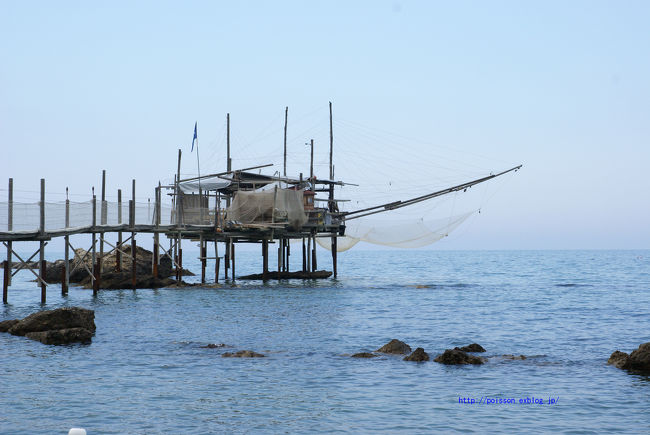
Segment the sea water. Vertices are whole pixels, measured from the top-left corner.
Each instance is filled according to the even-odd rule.
[[[64,434],[72,427],[84,427],[89,434],[386,432],[390,433],[471,432],[642,433],[650,431],[650,378],[605,365],[610,354],[617,349],[628,352],[650,339],[650,251],[350,251],[339,255],[339,276],[337,280],[246,282],[209,287],[101,291],[95,298],[89,290],[74,287],[62,298],[59,285],[49,285],[46,305],[40,305],[40,292],[29,271],[19,272],[10,288],[8,305],[0,307],[0,320],[19,318],[42,309],[77,306],[94,309],[97,331],[90,345],[47,346],[24,338],[0,333],[0,433]],[[374,351],[394,337],[424,350],[433,358],[447,349],[476,342],[485,347],[487,363],[480,366],[447,366],[431,361],[422,363],[406,362],[396,355],[367,359],[350,358],[351,353]],[[260,272],[261,256],[256,252],[238,252],[237,274]],[[245,349],[263,353],[265,358],[222,358],[220,354]],[[318,252],[321,268],[331,266],[326,252]],[[186,254],[186,265],[199,272],[199,263]],[[526,360],[507,360],[505,354],[526,355]],[[227,345],[220,348],[203,348],[210,343]]]

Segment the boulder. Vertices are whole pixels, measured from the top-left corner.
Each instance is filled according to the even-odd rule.
[[[486,350],[480,345],[476,343],[472,343],[472,344],[466,346],[460,347],[461,348],[457,347],[454,349],[460,350],[464,352],[486,352]]]
[[[380,348],[376,350],[376,352],[392,354],[407,354],[411,352],[411,347],[407,344],[403,342],[396,339],[392,339],[392,340]]]
[[[616,350],[616,351],[612,353],[607,362],[608,365],[612,365],[618,368],[624,368],[628,364],[629,356],[627,353]]]
[[[467,353],[457,349],[446,349],[444,353],[436,357],[434,360],[436,362],[448,365],[461,365],[468,364],[479,365],[484,363],[484,359],[482,358],[467,354]]]
[[[88,329],[79,327],[75,328],[52,330],[36,332],[28,332],[24,335],[30,339],[38,341],[44,344],[53,345],[57,345],[73,343],[90,343],[93,335]]]
[[[623,352],[615,351],[610,357],[607,363],[615,366],[615,367],[645,374],[650,372],[650,342],[647,342],[640,345],[636,350],[632,351],[629,355]]]
[[[429,355],[425,352],[423,348],[419,347],[413,353],[403,359],[406,361],[413,361],[418,362],[429,361]]]
[[[242,350],[234,353],[231,353],[227,352],[223,354],[222,353],[222,357],[249,358],[265,357],[265,355],[248,350]]]
[[[11,327],[12,327],[19,322],[18,318],[13,320],[9,320],[1,321],[0,324],[0,332],[8,332]]]
[[[111,272],[102,274],[100,282],[100,289],[129,289],[133,288],[131,272]],[[148,273],[149,274],[141,274],[136,276],[136,288],[155,288],[170,287],[176,285],[177,281],[171,278],[155,278],[152,274]],[[87,288],[92,288],[92,279],[88,276],[80,283]]]
[[[83,328],[92,333],[97,329],[94,322],[94,311],[76,307],[42,311],[32,314],[21,320],[9,329],[9,334],[23,336],[30,332],[39,332],[75,328]]]
[[[351,355],[351,357],[356,358],[373,358],[378,356],[378,355],[371,353],[365,352],[362,352]]]

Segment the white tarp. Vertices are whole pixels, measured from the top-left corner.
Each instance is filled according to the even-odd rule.
[[[303,190],[283,189],[263,190],[259,189],[255,191],[238,191],[235,196],[231,205],[227,210],[226,219],[244,223],[274,223],[288,222],[291,227],[295,229],[299,229],[307,222],[308,218],[304,211],[303,198]]]
[[[214,191],[225,188],[231,185],[231,181],[227,180],[217,177],[208,177],[200,180],[200,187],[199,184],[199,180],[186,181],[179,183],[179,187],[182,193],[188,194],[195,193],[199,193],[199,187],[203,192],[208,191]]]

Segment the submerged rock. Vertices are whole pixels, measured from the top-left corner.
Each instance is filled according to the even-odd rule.
[[[372,358],[377,357],[379,356],[373,353],[363,352],[359,352],[361,353],[356,353],[350,356],[353,358]]]
[[[227,352],[221,355],[223,357],[248,358],[265,357],[265,355],[248,350],[243,350],[232,353]]]
[[[9,320],[1,321],[0,324],[0,332],[8,332],[11,327],[12,327],[19,322],[18,318],[13,320]]]
[[[506,354],[502,356],[504,359],[513,360],[525,360],[528,358],[524,355],[517,355],[519,356],[508,354]]]
[[[418,362],[429,361],[429,355],[425,352],[423,348],[419,347],[412,353],[404,358],[405,361],[413,361]]]
[[[19,336],[23,336],[47,344],[63,344],[79,342],[83,343],[90,342],[96,327],[94,321],[94,311],[76,307],[42,311],[32,314],[19,321],[15,320],[1,322],[3,326],[1,330]]]
[[[464,352],[486,352],[486,350],[480,345],[476,343],[472,343],[472,344],[465,346],[461,347],[457,347],[454,349],[460,350]]]
[[[392,340],[380,348],[376,350],[376,352],[392,354],[407,354],[411,352],[411,347],[407,344],[403,342],[396,339],[392,339]]]
[[[628,355],[624,352],[616,351],[611,355],[607,363],[615,366],[615,367],[641,373],[650,373],[650,342],[642,344]]]
[[[436,362],[448,365],[461,365],[468,364],[479,365],[484,363],[484,359],[476,356],[470,355],[458,349],[446,349],[444,353],[436,357],[434,360]]]
[[[204,346],[200,346],[200,348],[207,348],[209,349],[226,347],[226,343],[225,345],[224,343],[218,344],[211,343]]]
[[[80,328],[75,328],[52,330],[37,332],[29,332],[25,334],[26,337],[33,340],[39,341],[44,344],[53,345],[57,345],[73,343],[90,343],[93,335],[88,329],[78,327]]]

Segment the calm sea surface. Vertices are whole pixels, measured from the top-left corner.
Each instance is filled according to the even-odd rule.
[[[339,256],[339,279],[314,282],[284,281],[226,284],[219,288],[102,291],[94,298],[91,291],[73,287],[64,299],[57,284],[48,288],[48,304],[40,306],[40,293],[29,272],[20,272],[9,291],[9,305],[0,307],[0,320],[20,318],[39,310],[75,305],[95,310],[97,331],[91,345],[52,346],[0,333],[0,433],[66,434],[70,427],[84,427],[89,434],[379,432],[467,432],[650,433],[650,377],[630,374],[606,365],[609,354],[618,349],[629,352],[650,339],[650,251],[503,251],[485,252],[406,251],[349,251]],[[412,363],[390,356],[371,359],[350,359],[349,354],[376,349],[393,338],[424,349],[433,357],[447,349],[476,342],[486,348],[489,362],[482,366],[445,366],[434,362]],[[238,274],[258,272],[262,264],[258,252],[238,252]],[[258,359],[221,358],[222,352],[249,349],[268,355]],[[527,360],[513,361],[500,357],[505,354],[527,355]],[[321,268],[331,266],[326,252],[320,253]],[[209,343],[224,343],[229,347],[214,349],[201,348]],[[198,262],[185,260],[197,272]],[[500,399],[514,399],[514,403],[497,403]]]

